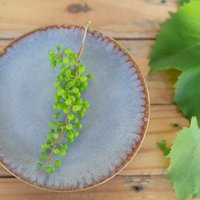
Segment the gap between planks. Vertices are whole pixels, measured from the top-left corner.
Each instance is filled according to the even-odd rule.
[[[144,200],[142,199],[149,200],[159,200],[162,196],[162,200],[174,200],[176,199],[170,183],[164,176],[118,176],[101,185],[85,191],[80,192],[68,193],[64,193],[50,192],[37,189],[25,184],[21,182],[16,179],[4,178],[6,179],[0,179],[0,194],[1,198],[8,200],[21,200],[32,199],[30,200],[41,198],[41,195],[43,200],[46,200],[50,198],[49,195],[51,195],[51,198],[55,200],[62,200],[66,199],[71,200],[88,200],[92,199],[99,200],[105,199],[104,200],[116,199],[121,200],[127,199],[125,200]]]

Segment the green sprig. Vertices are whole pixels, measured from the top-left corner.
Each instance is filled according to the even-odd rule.
[[[41,146],[42,151],[40,155],[40,160],[37,164],[37,168],[44,168],[47,173],[53,172],[57,167],[62,165],[61,157],[66,155],[69,143],[72,143],[79,135],[78,131],[82,128],[82,124],[78,121],[84,116],[86,111],[89,106],[89,103],[81,97],[81,92],[87,88],[88,84],[88,80],[92,78],[92,74],[85,74],[85,65],[80,62],[80,58],[83,51],[87,32],[90,22],[88,22],[85,27],[85,30],[81,46],[78,53],[73,52],[70,48],[63,49],[61,45],[59,44],[56,45],[56,51],[52,50],[48,50],[48,58],[52,67],[56,67],[60,66],[60,72],[55,81],[54,80],[54,85],[56,92],[54,95],[54,102],[53,107],[56,111],[54,115],[54,119],[49,122],[50,131],[47,134],[47,139]],[[61,113],[65,113],[64,120],[62,117]]]

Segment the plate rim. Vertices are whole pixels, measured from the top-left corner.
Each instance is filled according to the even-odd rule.
[[[13,171],[10,166],[5,163],[0,156],[0,165],[5,169],[12,175],[21,181],[36,188],[41,189],[46,191],[59,192],[72,192],[81,191],[93,188],[102,184],[108,181],[114,177],[122,171],[131,161],[135,156],[139,150],[143,142],[148,128],[150,116],[150,100],[149,93],[146,82],[138,66],[135,62],[133,57],[123,45],[110,36],[98,30],[99,29],[89,28],[88,33],[96,36],[96,35],[104,40],[106,39],[114,44],[114,48],[121,52],[129,58],[126,60],[132,63],[131,67],[135,69],[137,74],[137,80],[139,80],[141,84],[144,89],[142,92],[144,95],[144,110],[143,125],[141,126],[141,130],[138,135],[140,136],[139,140],[133,144],[130,154],[129,152],[124,159],[124,161],[106,176],[104,176],[98,181],[93,182],[92,184],[86,185],[81,188],[68,188],[70,187],[61,188],[54,186],[46,186],[27,179],[22,176],[22,174]],[[0,55],[0,59],[6,54],[8,49],[15,45],[20,40],[36,32],[45,31],[56,28],[59,29],[61,28],[66,29],[71,29],[71,30],[75,29],[84,30],[83,26],[70,24],[68,25],[58,25],[44,26],[33,30],[21,35],[12,41],[1,50]]]

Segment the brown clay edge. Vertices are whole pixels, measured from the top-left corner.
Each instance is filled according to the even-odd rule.
[[[81,191],[95,187],[100,185],[106,182],[111,179],[123,170],[135,156],[138,151],[140,148],[145,136],[149,122],[150,108],[150,103],[149,94],[147,89],[147,85],[142,74],[141,73],[138,66],[135,62],[133,58],[125,48],[114,39],[109,36],[106,35],[97,30],[91,29],[87,31],[93,35],[96,33],[100,37],[104,39],[108,39],[109,42],[113,42],[116,50],[116,48],[129,58],[127,60],[134,64],[131,66],[135,68],[138,75],[138,79],[141,83],[144,89],[144,93],[145,97],[144,98],[145,102],[144,107],[144,112],[143,125],[141,128],[140,139],[133,145],[132,150],[127,156],[125,160],[120,164],[121,165],[116,167],[115,171],[109,175],[104,177],[99,181],[90,185],[88,185],[82,188],[57,188],[40,185],[35,184],[26,179],[20,174],[12,172],[12,169],[5,164],[2,159],[0,159],[0,163],[4,169],[5,169],[14,176],[18,179],[25,183],[34,187],[37,188],[48,191],[61,192],[72,192]],[[75,25],[62,25],[60,26],[57,25],[53,26],[48,26],[36,29],[21,36],[16,39],[6,46],[0,54],[0,58],[1,57],[7,52],[7,49],[12,47],[15,43],[29,35],[36,32],[40,31],[44,31],[48,29],[56,28],[60,28],[73,29],[73,28],[80,29],[84,29],[83,27]]]

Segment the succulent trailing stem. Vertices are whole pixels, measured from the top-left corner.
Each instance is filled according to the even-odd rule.
[[[83,52],[88,28],[91,22],[89,20],[85,26],[84,34],[82,39],[80,48],[77,54],[68,48],[61,51],[61,45],[56,45],[57,53],[53,50],[49,50],[49,58],[52,67],[56,67],[60,63],[60,73],[55,80],[54,85],[56,89],[56,93],[54,95],[55,102],[53,107],[60,112],[54,114],[54,117],[57,121],[51,121],[49,125],[52,127],[51,131],[47,134],[48,140],[41,145],[41,147],[44,151],[40,155],[41,161],[37,163],[38,168],[45,167],[46,172],[50,173],[54,171],[56,167],[62,164],[61,160],[56,160],[52,161],[54,155],[58,154],[61,156],[65,155],[68,147],[68,143],[73,142],[76,137],[80,134],[76,131],[82,128],[82,126],[79,122],[79,119],[83,117],[89,105],[87,101],[81,98],[81,91],[85,90],[88,84],[88,79],[92,78],[91,74],[84,75],[85,70],[85,66],[80,63],[80,58]],[[64,119],[61,121],[59,121],[61,113],[65,113]],[[66,139],[66,141],[63,140]]]

